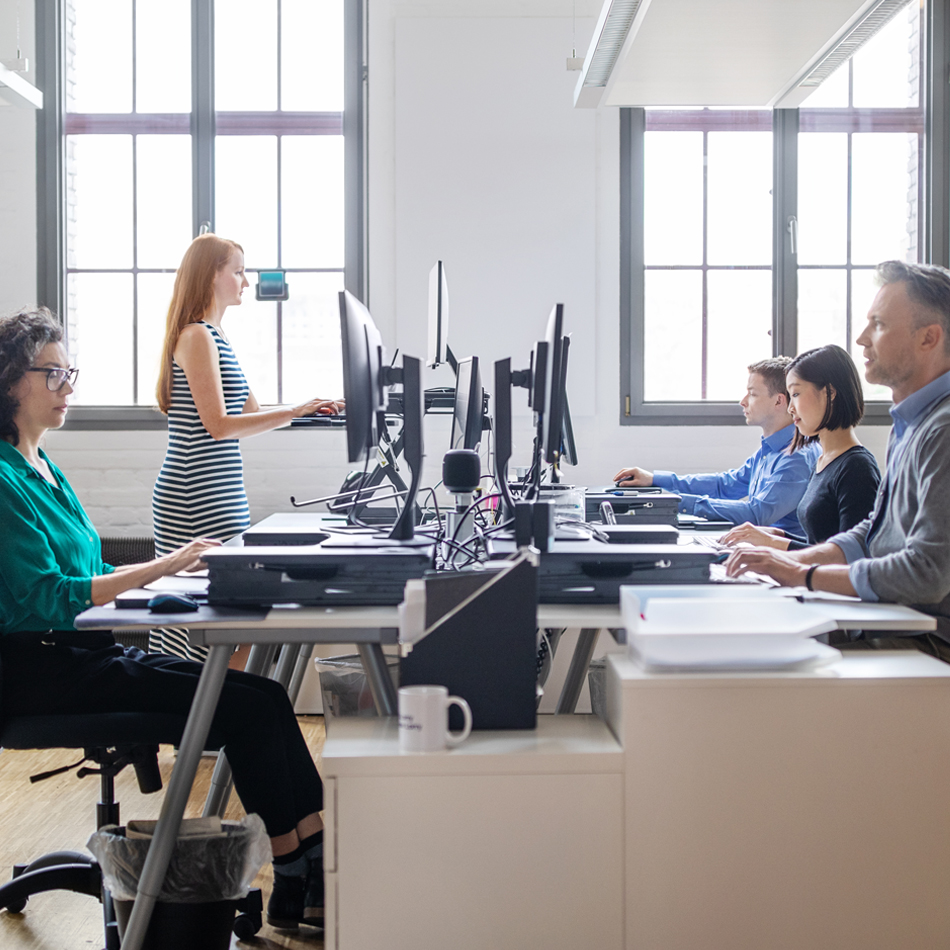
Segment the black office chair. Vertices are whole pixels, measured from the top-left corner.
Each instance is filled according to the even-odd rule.
[[[32,783],[80,766],[77,776],[100,775],[100,800],[97,806],[97,829],[109,824],[119,824],[119,806],[114,797],[114,777],[128,764],[135,768],[141,791],[145,794],[161,790],[162,782],[157,760],[158,744],[178,742],[185,727],[185,716],[137,713],[17,716],[0,723],[0,748],[25,750],[57,748],[83,749],[83,759],[76,764],[31,777]],[[110,894],[104,887],[100,867],[90,854],[62,850],[45,855],[27,864],[14,866],[12,881],[0,887],[0,907],[14,913],[21,913],[31,895],[51,890],[66,889],[96,897],[103,905],[106,950],[118,950],[120,944],[114,906]],[[256,934],[262,925],[262,900],[260,890],[254,889],[237,905],[240,913],[235,919],[232,931],[244,940]],[[214,737],[215,748],[224,744]],[[94,763],[98,768],[86,767],[85,762]]]

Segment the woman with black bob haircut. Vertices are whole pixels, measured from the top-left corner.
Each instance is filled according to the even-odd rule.
[[[880,481],[880,472],[874,456],[858,440],[854,430],[864,414],[864,399],[860,377],[852,359],[842,347],[832,344],[806,351],[794,359],[786,369],[786,385],[789,395],[789,411],[797,430],[788,451],[798,451],[817,441],[821,450],[812,476],[797,510],[798,518],[806,534],[804,538],[789,535],[780,529],[739,525],[721,539],[727,544],[749,542],[782,550],[795,550],[823,542],[834,535],[849,529],[867,517],[872,509]]]
[[[110,632],[76,631],[74,618],[90,606],[108,603],[124,590],[141,587],[162,577],[203,566],[202,553],[221,542],[201,538],[147,563],[114,568],[102,562],[100,538],[65,477],[40,447],[48,430],[63,426],[78,371],[69,366],[61,326],[46,309],[0,318],[0,645],[3,716],[76,713],[149,712],[187,716],[202,669],[200,663],[117,645]],[[322,784],[284,688],[274,681],[233,670],[228,672],[212,726],[232,767],[236,788],[246,811],[259,813],[271,838],[275,875],[267,919],[276,926],[323,923]],[[168,735],[165,742],[179,742],[181,735]]]

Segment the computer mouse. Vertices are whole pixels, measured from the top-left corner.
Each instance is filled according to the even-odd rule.
[[[149,612],[163,614],[173,614],[197,611],[199,607],[198,602],[188,595],[183,593],[159,593],[149,600],[148,604]]]

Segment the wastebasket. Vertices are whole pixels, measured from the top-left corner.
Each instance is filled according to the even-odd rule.
[[[330,658],[315,658],[315,664],[319,675],[325,721],[328,728],[333,719],[341,717],[370,717],[378,715],[364,669],[358,655],[344,655]],[[387,666],[395,687],[399,687],[399,659],[395,656],[386,656]]]
[[[588,680],[592,713],[606,722],[606,656],[591,661],[588,672]]]
[[[177,842],[145,936],[142,950],[227,950],[231,941],[231,930],[238,901],[247,895],[251,883],[263,864],[270,858],[270,842],[262,821],[258,815],[249,815],[241,823],[223,822],[221,835],[180,838]],[[127,838],[124,827],[106,826],[93,833],[87,845],[101,866],[105,885],[113,897],[120,936],[124,936],[151,838]]]

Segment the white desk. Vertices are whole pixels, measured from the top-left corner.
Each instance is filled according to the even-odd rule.
[[[379,643],[396,641],[397,607],[348,607],[344,608],[274,608],[261,620],[210,620],[192,615],[163,615],[162,622],[189,627],[189,638],[212,648],[200,678],[153,841],[140,878],[139,892],[123,944],[124,950],[140,950],[150,916],[166,872],[197,767],[224,680],[233,643],[290,642],[357,642],[369,675],[392,689]],[[539,609],[538,620],[542,626],[581,626],[586,635],[584,648],[576,650],[570,668],[583,681],[600,627],[620,627],[619,608],[603,606],[545,605]],[[122,626],[145,630],[155,625],[155,615],[136,611],[106,611],[98,607],[77,617],[77,626],[82,626],[83,617],[95,617],[97,627],[111,628]],[[844,629],[867,628],[873,616],[892,618],[895,610],[903,614],[910,609],[874,604],[821,605],[835,611],[842,606]],[[933,629],[934,619],[910,610],[907,621],[915,614],[921,629]]]
[[[950,666],[920,652],[864,651],[845,654],[841,662],[810,672],[758,674],[649,674],[621,656],[610,656],[607,668],[608,719],[625,755],[625,945],[628,950],[864,950],[946,950],[950,945],[950,809]]]
[[[447,948],[454,950],[577,950],[585,947],[620,950],[623,938],[623,751],[602,721],[590,716],[541,716],[536,731],[476,732],[457,749],[435,754],[400,754],[395,721],[339,720],[323,748],[322,768],[326,791],[325,871],[327,892],[325,946],[339,950]]]

